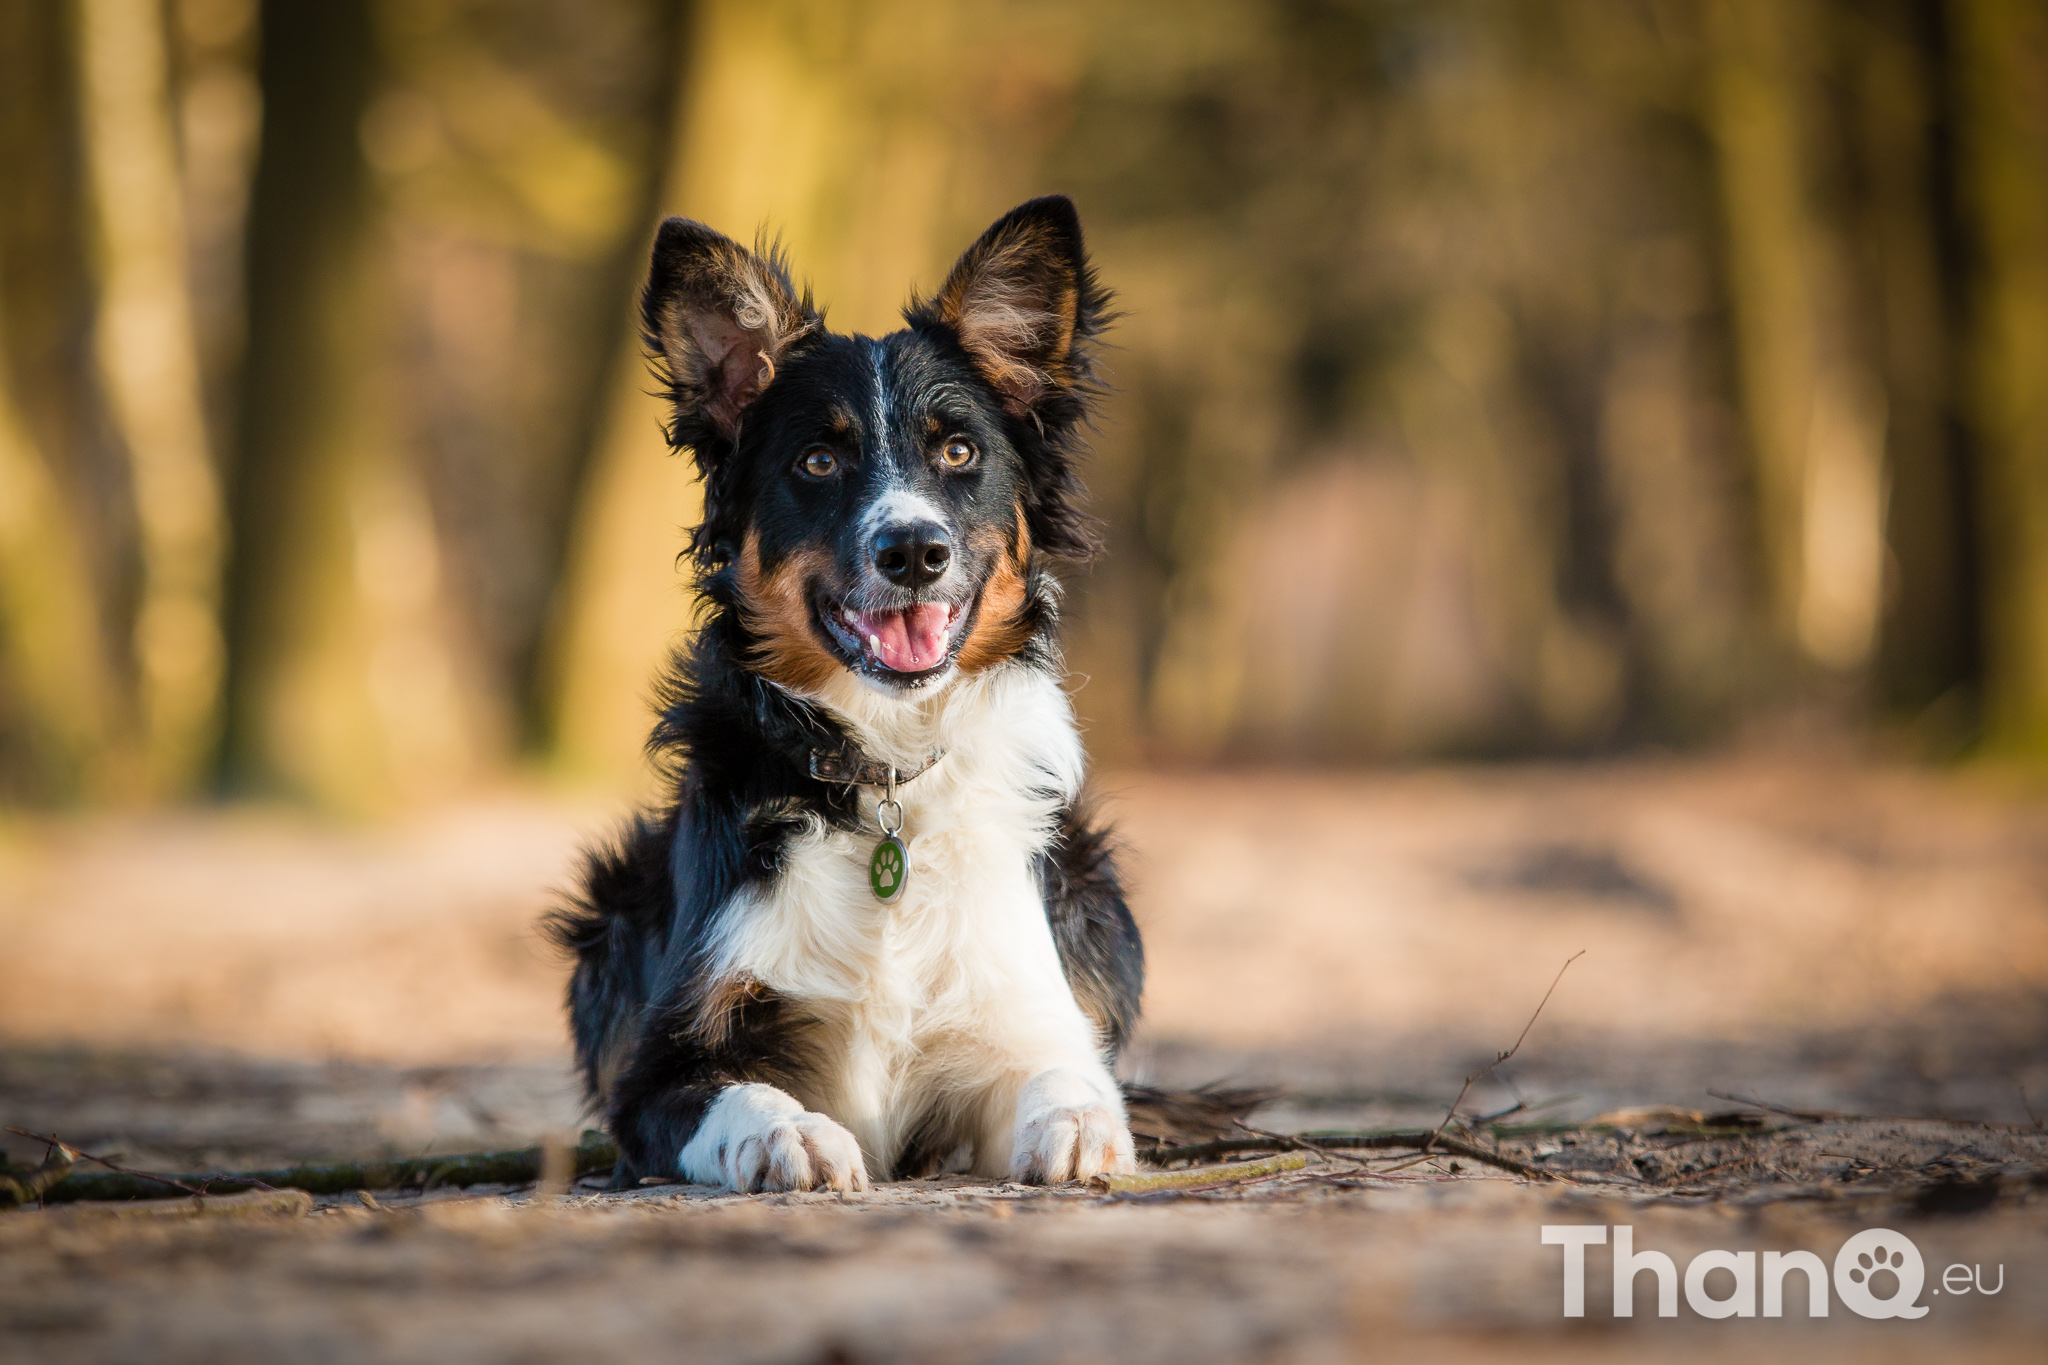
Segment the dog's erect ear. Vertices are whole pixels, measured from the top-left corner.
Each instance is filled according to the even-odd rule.
[[[641,302],[646,344],[665,372],[676,413],[678,438],[685,444],[706,429],[729,440],[736,434],[742,414],[773,378],[776,366],[793,345],[822,324],[807,295],[797,294],[776,251],[752,252],[700,223],[676,217],[663,221],[654,244],[648,281]]]
[[[911,304],[904,316],[914,326],[938,324],[952,329],[978,369],[1001,396],[1006,409],[1019,416],[1092,381],[1087,344],[1103,325],[1107,295],[1099,288],[1085,254],[1079,218],[1073,203],[1063,195],[1029,200],[996,222],[963,254],[936,296]]]

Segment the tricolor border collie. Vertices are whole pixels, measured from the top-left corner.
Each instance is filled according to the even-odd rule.
[[[1094,350],[1109,299],[1090,266],[1072,202],[1051,196],[1026,203],[996,222],[960,259],[936,295],[909,304],[903,329],[880,339],[834,334],[773,249],[747,250],[699,223],[670,218],[659,229],[642,305],[646,342],[672,408],[669,442],[695,455],[705,510],[689,544],[707,617],[670,672],[652,745],[669,797],[588,859],[580,895],[551,925],[576,958],[568,1002],[580,1067],[620,1149],[615,1188],[657,1175],[745,1190],[865,1189],[869,1181],[956,1170],[1038,1183],[1131,1169],[1133,1142],[1113,1066],[1137,1016],[1144,961],[1104,831],[1081,802],[1084,757],[1062,678],[1054,563],[1094,549],[1073,466],[1096,389]]]

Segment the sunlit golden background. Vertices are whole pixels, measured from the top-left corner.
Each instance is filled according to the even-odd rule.
[[[621,791],[637,783],[648,673],[689,612],[673,558],[694,504],[684,463],[664,457],[628,310],[652,222],[681,211],[736,235],[780,231],[840,327],[877,332],[994,215],[1035,192],[1073,194],[1124,309],[1091,481],[1111,554],[1074,584],[1069,645],[1096,754],[1112,763],[1587,754],[1795,732],[1870,739],[1917,757],[2048,752],[2048,17],[2011,1],[1649,0],[1645,3],[837,3],[568,0],[82,0],[8,7],[0,26],[0,787],[17,803],[169,802],[225,792],[371,812],[535,773]]]
[[[20,1176],[60,1140],[143,1172],[215,1172],[522,1148],[590,1125],[562,1021],[566,962],[535,928],[575,879],[579,851],[646,793],[652,676],[694,618],[678,555],[698,504],[687,461],[667,453],[631,313],[655,223],[680,212],[742,239],[778,232],[840,329],[882,332],[993,218],[1034,194],[1071,194],[1120,309],[1088,479],[1109,552],[1070,574],[1064,630],[1075,700],[1147,953],[1144,1019],[1118,1070],[1133,1082],[1274,1086],[1252,1121],[1270,1131],[1444,1128],[1448,1113],[1594,1123],[1600,1185],[1515,1187],[1448,1154],[1157,1209],[902,1182],[839,1210],[599,1200],[497,1186],[364,1192],[302,1221],[0,1212],[0,1358],[90,1360],[1175,1359],[1715,1359],[1780,1338],[1710,1322],[1560,1320],[1551,1220],[1640,1223],[1644,1247],[1835,1247],[1853,1222],[1910,1229],[1934,1268],[1966,1261],[2013,1294],[1937,1301],[1933,1323],[1802,1326],[1800,1360],[2039,1360],[2048,1037],[2048,3],[2013,0],[0,0],[0,1165]],[[1747,1105],[1884,1117],[1696,1146],[1697,1119]]]
[[[1999,783],[2048,763],[2048,11],[2030,0],[1259,0],[824,3],[791,0],[58,0],[0,5],[0,933],[0,1041],[396,1059],[546,1057],[561,1097],[560,969],[531,932],[584,838],[642,790],[651,674],[693,618],[677,555],[696,503],[687,463],[665,453],[630,310],[654,222],[682,212],[741,238],[779,232],[841,329],[881,332],[991,219],[1032,194],[1072,194],[1121,309],[1089,480],[1110,551],[1071,579],[1066,641],[1089,746],[1129,830],[1136,901],[1153,951],[1147,1065],[1190,1080],[1267,1071],[1322,1038],[1336,1083],[1436,1083],[1509,1039],[1560,960],[1589,948],[1549,1013],[1551,1055],[1651,1099],[1696,1099],[1728,1051],[1673,1071],[1658,1048],[1770,1038],[1786,1066],[1892,1048],[1861,1102],[2021,1113],[2015,1084],[2048,1090],[2048,811]],[[1964,1018],[1948,1052],[1927,1051],[1935,1018]]]

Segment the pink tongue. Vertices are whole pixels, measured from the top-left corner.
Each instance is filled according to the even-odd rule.
[[[920,672],[937,666],[944,659],[951,611],[946,605],[926,603],[898,611],[861,614],[858,627],[870,651],[884,667],[900,672]]]

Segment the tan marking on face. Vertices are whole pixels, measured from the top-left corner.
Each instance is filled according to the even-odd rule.
[[[799,693],[816,693],[845,667],[820,641],[813,626],[810,583],[829,566],[830,554],[821,547],[807,547],[790,555],[771,575],[764,575],[761,565],[758,530],[749,529],[738,564],[737,577],[743,622],[757,640],[747,665],[766,678]]]
[[[978,673],[1016,655],[1028,643],[1032,632],[1024,610],[1027,598],[1025,570],[1030,548],[1029,532],[1020,509],[1017,519],[1015,541],[1000,547],[994,567],[983,590],[979,613],[973,631],[958,652],[958,666],[963,674]]]
[[[835,436],[846,436],[852,429],[852,418],[844,410],[836,409],[831,412],[828,421],[828,429]]]
[[[942,425],[936,416],[927,416],[924,424],[928,435],[938,435]]]

